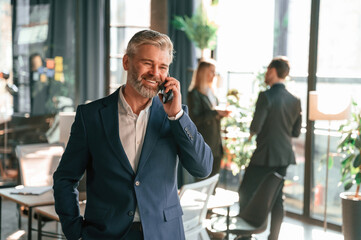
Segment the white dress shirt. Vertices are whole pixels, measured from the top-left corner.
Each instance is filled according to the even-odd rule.
[[[151,99],[145,108],[137,115],[134,113],[129,105],[126,101],[123,94],[124,84],[119,91],[118,111],[119,127],[119,137],[130,164],[135,174],[136,173],[143,144],[147,126],[150,113],[150,108],[152,104],[153,99]],[[171,120],[176,120],[180,118],[183,114],[183,108],[175,117],[167,117]],[[140,221],[138,206],[136,209],[134,216],[134,222]]]
[[[133,170],[136,173],[143,144],[150,112],[150,107],[152,104],[152,98],[149,102],[145,108],[139,114],[139,116],[134,113],[129,105],[126,101],[123,94],[124,84],[119,91],[119,100],[118,104],[119,134],[120,140]],[[137,206],[134,216],[134,221],[140,221],[139,211]]]

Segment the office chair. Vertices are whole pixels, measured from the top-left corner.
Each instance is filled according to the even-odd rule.
[[[182,218],[184,227],[185,235],[186,240],[196,240],[200,239],[204,240],[208,240],[210,239],[206,231],[206,216],[208,208],[207,207],[210,196],[213,194],[214,190],[219,178],[219,174],[217,174],[212,177],[198,182],[183,185],[180,190],[179,195],[182,208],[184,214]]]
[[[271,173],[264,177],[263,181],[258,187],[255,193],[249,202],[246,206],[240,213],[240,214],[234,217],[231,217],[229,229],[229,232],[238,236],[234,239],[255,239],[253,235],[255,234],[264,232],[267,228],[268,220],[268,216],[272,209],[275,202],[277,196],[281,190],[283,181],[283,177],[279,174],[275,172],[276,173]],[[224,219],[220,218],[212,223],[212,228],[218,231],[224,231]]]

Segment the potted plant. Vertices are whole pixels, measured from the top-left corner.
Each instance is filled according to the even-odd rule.
[[[202,3],[198,8],[196,12],[192,17],[184,16],[185,17],[179,16],[175,16],[172,23],[175,28],[184,32],[190,41],[191,40],[195,45],[195,46],[201,49],[201,58],[204,58],[204,50],[209,49],[213,50],[216,45],[216,34],[219,27],[213,22],[209,21],[205,10]]]
[[[229,118],[223,118],[221,123],[224,134],[223,140],[225,149],[224,161],[227,163],[234,163],[236,168],[232,168],[234,175],[248,166],[250,159],[255,148],[255,142],[252,140],[248,142],[250,123],[252,119],[253,110],[254,108],[253,103],[251,100],[247,102],[242,99],[239,93],[236,89],[230,89],[227,94],[227,109],[231,110],[233,116]]]
[[[361,158],[360,154],[361,150],[361,114],[360,109],[357,108],[357,103],[353,101],[353,106],[352,117],[347,123],[340,126],[340,131],[343,135],[343,138],[338,147],[338,151],[342,154],[341,171],[342,176],[341,178],[345,191],[348,191],[352,186],[356,185],[356,192],[343,192],[340,195],[342,202],[342,215],[343,223],[342,229],[345,239],[348,240],[360,239],[361,235],[361,229],[360,225],[361,215],[361,198],[360,194],[361,172]]]

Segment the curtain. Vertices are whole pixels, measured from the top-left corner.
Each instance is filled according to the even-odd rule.
[[[106,92],[106,67],[107,57],[106,53],[107,45],[108,44],[105,38],[108,26],[105,23],[106,7],[105,9],[106,0],[77,0],[76,13],[76,36],[76,49],[77,73],[76,73],[78,85],[77,84],[78,100],[77,98],[79,104],[83,103],[88,100],[92,101],[105,96]]]
[[[196,67],[197,60],[195,54],[195,49],[193,45],[189,39],[188,39],[183,31],[176,30],[171,23],[175,15],[183,16],[186,15],[191,16],[194,10],[194,0],[185,0],[181,1],[173,0],[168,0],[168,17],[169,27],[168,32],[171,39],[174,45],[175,55],[173,62],[170,67],[170,75],[174,77],[180,81],[182,98],[182,103],[187,104],[187,98],[188,88],[191,82],[193,69]],[[178,170],[178,185],[179,189],[182,185],[189,183],[194,182],[194,178],[183,168],[181,163],[179,163]]]
[[[186,15],[191,16],[194,10],[194,1],[192,0],[176,1],[178,0],[168,0],[168,17],[169,27],[168,32],[171,39],[174,45],[175,55],[172,65],[170,67],[170,75],[175,77],[176,79],[180,81],[181,86],[182,102],[186,104],[187,102],[187,96],[188,88],[190,84],[192,76],[192,71],[196,66],[197,62],[195,54],[195,49],[192,43],[186,36],[184,32],[179,30],[176,30],[171,23],[175,15],[182,16]]]

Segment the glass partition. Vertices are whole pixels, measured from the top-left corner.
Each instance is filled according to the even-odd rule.
[[[63,5],[57,5],[57,11],[54,11],[56,3],[48,1],[42,1],[41,4],[34,4],[33,1],[26,0],[24,1],[14,1],[14,6],[13,33],[14,31],[13,46],[14,81],[20,90],[15,97],[14,109],[17,114],[31,116],[55,114],[61,111],[74,111],[75,79],[75,14],[71,11],[67,11],[65,17],[57,16],[62,9]],[[73,5],[71,9],[75,9]]]

